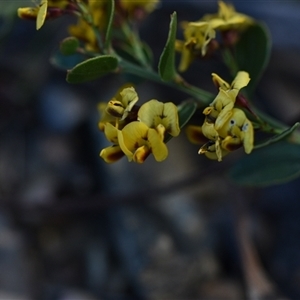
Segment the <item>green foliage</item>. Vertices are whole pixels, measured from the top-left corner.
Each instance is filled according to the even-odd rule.
[[[183,102],[177,106],[178,110],[179,120],[179,124],[180,128],[183,128],[188,122],[194,114],[197,108],[197,104],[194,102],[188,101]]]
[[[235,51],[236,64],[239,70],[244,70],[250,74],[251,81],[245,89],[250,93],[248,94],[253,94],[255,88],[259,80],[269,61],[271,49],[271,38],[268,30],[266,26],[262,23],[258,23],[252,26],[251,26],[244,32],[236,46]]]
[[[175,11],[171,16],[168,38],[162,53],[160,57],[158,68],[161,79],[165,81],[170,81],[174,79],[177,73],[176,74],[175,61],[175,45],[177,26],[177,16]]]
[[[107,3],[108,7],[107,8],[108,17],[108,21],[106,29],[105,39],[104,44],[104,49],[106,49],[107,50],[110,46],[111,39],[112,33],[112,27],[114,15],[115,9],[115,1],[113,0],[108,0]]]
[[[66,80],[70,83],[81,83],[94,80],[113,71],[117,68],[118,64],[118,60],[115,56],[107,55],[104,55],[89,59],[88,59],[78,64],[72,69],[67,71],[67,76]]]
[[[66,37],[60,44],[60,52],[64,55],[71,55],[75,54],[79,46],[79,41],[77,38],[73,37]]]
[[[230,178],[234,180],[237,183],[244,186],[253,186],[260,187],[278,184],[280,184],[296,178],[300,176],[300,145],[292,144],[282,141],[267,147],[256,150],[248,156],[248,155],[243,158],[236,164],[232,167],[229,173]]]
[[[257,145],[255,145],[254,149],[258,149],[272,144],[282,140],[289,136],[291,134],[299,127],[300,123],[298,122],[291,127],[283,131],[282,133],[275,135],[266,141]]]

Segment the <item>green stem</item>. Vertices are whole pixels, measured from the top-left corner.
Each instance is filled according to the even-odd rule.
[[[144,67],[148,68],[150,67],[144,52],[141,46],[143,44],[142,43],[139,38],[138,33],[133,31],[133,30],[129,25],[127,22],[123,22],[122,27],[121,26],[122,31],[125,36],[126,40],[133,50],[135,57],[141,64]]]
[[[124,60],[120,60],[119,64],[123,72],[138,76],[142,78],[150,80],[179,90],[194,98],[203,105],[207,105],[214,99],[214,95],[210,93],[186,83],[180,83],[162,81],[162,80],[158,74],[152,70],[146,69],[142,67],[136,65]]]

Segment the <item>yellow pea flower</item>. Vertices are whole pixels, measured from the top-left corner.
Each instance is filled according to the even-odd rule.
[[[212,79],[215,85],[223,90],[231,93],[233,98],[235,99],[238,93],[242,88],[247,86],[250,80],[249,73],[244,71],[239,71],[235,77],[231,84],[228,83],[215,73],[212,73]]]
[[[99,130],[104,132],[106,123],[109,123],[116,127],[118,127],[118,129],[122,129],[126,124],[126,122],[125,121],[121,121],[119,120],[115,117],[106,112],[107,104],[107,103],[102,102],[98,104],[98,107],[97,107],[101,117],[99,123],[98,121],[98,126]]]
[[[180,63],[178,68],[180,72],[186,71],[195,57],[200,56],[205,56],[209,42],[214,38],[215,38],[216,34],[214,30],[208,22],[183,22],[182,26],[184,30],[184,41],[176,41],[175,48],[177,51],[181,52],[181,58]]]
[[[101,150],[100,154],[99,154],[101,158],[103,158],[105,162],[110,163],[116,162],[118,160],[124,156],[124,152],[122,150],[119,145],[118,138],[118,129],[110,123],[106,123],[104,126],[104,133],[106,137],[113,145],[105,148]]]
[[[249,74],[245,71],[241,71],[237,73],[237,74],[231,84],[230,84],[214,73],[212,75],[213,82],[219,87],[219,93],[210,105],[216,109],[219,113],[216,119],[215,124],[216,130],[220,129],[230,116],[231,110],[233,109],[237,96],[239,92],[243,87],[247,86],[250,80]]]
[[[222,146],[226,149],[230,150],[230,148],[234,147],[239,144],[244,146],[245,151],[248,155],[253,150],[254,138],[254,131],[252,123],[248,120],[244,112],[240,109],[234,108],[230,117],[220,130],[218,130],[219,135],[224,139]]]
[[[79,18],[77,24],[70,25],[68,29],[70,35],[75,37],[84,42],[85,50],[93,52],[99,52],[99,47],[98,42],[92,25],[82,18]],[[103,0],[100,1],[90,0],[87,3],[87,9],[91,16],[93,25],[101,31],[105,28],[107,21],[107,11],[106,7],[107,5],[107,1]]]
[[[180,131],[178,115],[178,111],[176,105],[170,102],[166,103],[160,102],[154,99],[152,99],[141,106],[138,112],[138,120],[146,124],[149,128],[153,128],[161,132],[162,131],[161,126],[163,126],[163,131],[164,131],[175,137],[179,135]]]
[[[106,110],[109,114],[115,117],[120,118],[121,121],[125,119],[134,106],[138,100],[139,99],[134,87],[127,87],[120,91],[114,98],[109,101]]]
[[[202,144],[206,143],[208,140],[205,136],[202,131],[202,127],[201,126],[193,125],[188,125],[185,130],[187,138],[191,143],[199,145]]]
[[[124,153],[120,147],[119,145],[113,145],[102,149],[102,150],[99,155],[106,163],[113,163],[124,157]]]
[[[244,14],[236,12],[236,11],[233,5],[224,3],[223,1],[219,1],[218,4],[219,8],[217,14],[208,14],[204,16],[201,20],[203,21],[210,22],[212,27],[221,31],[223,31],[233,29],[242,30],[248,26],[254,23],[254,20],[250,17]]]
[[[124,153],[127,157],[129,161],[133,161],[139,163],[143,163],[151,152],[156,160],[157,161],[162,161],[166,158],[168,154],[168,150],[166,146],[163,141],[163,137],[157,130],[148,127],[144,122],[135,121],[128,124],[120,131],[118,131],[118,140],[120,147]]]
[[[32,20],[36,20],[39,11],[39,7],[24,7],[22,8],[18,8],[17,13],[19,18],[24,19]]]
[[[23,19],[36,20],[36,26],[37,30],[41,28],[43,25],[46,19],[56,18],[62,15],[69,4],[69,0],[40,0],[40,2],[38,6],[32,7],[18,8],[17,12],[18,16],[19,17]]]
[[[229,151],[219,146],[217,147],[216,143],[213,141],[209,141],[206,143],[199,149],[198,154],[203,154],[208,158],[214,160],[222,161],[222,158],[228,154],[229,152]]]

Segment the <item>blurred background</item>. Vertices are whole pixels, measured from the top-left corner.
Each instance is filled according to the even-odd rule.
[[[184,133],[168,142],[169,158],[162,163],[156,163],[151,156],[143,165],[128,163],[125,158],[113,165],[106,165],[97,154],[108,143],[97,128],[98,115],[97,102],[110,100],[123,81],[114,75],[87,84],[71,85],[65,82],[66,72],[55,67],[49,58],[57,51],[60,40],[67,36],[67,25],[75,21],[71,16],[47,22],[39,31],[35,31],[35,23],[17,19],[16,9],[24,5],[24,1],[0,1],[0,299],[91,300],[163,299],[167,300],[278,299],[300,299],[300,181],[264,188],[241,188],[227,178],[226,171],[245,154],[238,151],[219,163],[198,155],[198,146],[190,145]],[[270,114],[290,125],[300,120],[300,32],[300,1],[247,1],[231,1],[239,11],[266,22],[272,36],[273,48],[270,63],[260,83],[254,100],[256,104]],[[141,36],[153,49],[156,65],[167,36],[170,14],[176,9],[179,20],[198,20],[203,14],[217,11],[217,1],[166,1],[141,24]],[[210,76],[211,72],[227,74],[217,62],[202,61],[196,64],[185,74],[186,80],[215,93]],[[187,96],[152,82],[142,82],[136,89],[142,102],[152,98],[179,103]]]

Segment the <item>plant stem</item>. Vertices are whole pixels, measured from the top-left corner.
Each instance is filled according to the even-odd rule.
[[[179,84],[174,82],[168,81],[163,81],[157,73],[152,70],[146,69],[121,59],[119,64],[123,72],[138,76],[142,78],[146,79],[165,85],[186,93],[188,95],[194,98],[203,105],[207,105],[214,99],[214,95],[208,92],[193,86],[185,83]]]

